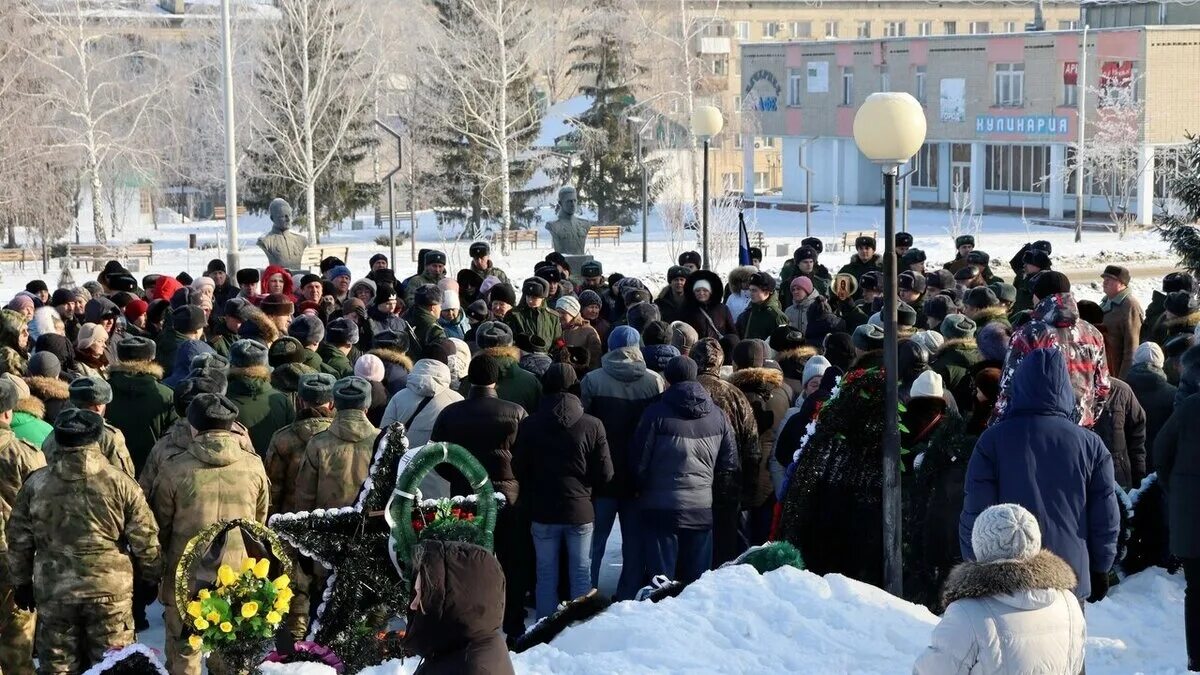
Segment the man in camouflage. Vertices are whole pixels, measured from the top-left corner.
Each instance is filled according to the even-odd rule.
[[[102,455],[98,444],[105,428],[102,416],[92,411],[73,409],[60,414],[55,427],[57,450],[49,468],[29,477],[18,496],[9,523],[9,559],[17,604],[37,611],[39,673],[78,673],[101,661],[106,651],[134,643],[132,603],[147,594],[152,596],[162,571],[157,527],[144,498],[133,479]],[[133,563],[138,567],[140,582],[135,590]]]
[[[35,447],[17,438],[10,428],[14,408],[19,398],[19,392],[14,384],[4,378],[0,378],[0,502],[9,507],[15,504],[17,495],[25,481],[33,472],[46,464],[43,454]],[[10,574],[0,575],[0,671],[6,675],[29,675],[34,672],[32,651],[35,617],[33,613],[20,608],[15,603],[15,585]]]
[[[195,396],[187,408],[188,421],[195,435],[186,452],[175,456],[162,464],[151,490],[151,507],[158,522],[166,565],[160,590],[166,628],[165,644],[168,670],[172,675],[197,675],[201,672],[200,655],[187,644],[182,621],[174,599],[174,573],[186,544],[204,528],[215,523],[240,518],[264,523],[267,515],[269,495],[268,481],[260,458],[245,451],[238,437],[231,432],[237,418],[237,406],[223,395],[205,393]],[[214,565],[228,564],[237,569],[247,554],[241,537],[230,537]]]
[[[368,474],[373,457],[374,443],[379,431],[367,420],[365,412],[371,401],[371,385],[366,379],[355,376],[338,380],[333,387],[332,394],[336,410],[334,418],[328,429],[313,436],[308,443],[298,471],[295,490],[294,505],[296,510],[312,510],[318,508],[335,508],[353,505],[361,486]]]
[[[411,307],[415,300],[416,290],[421,286],[427,284],[437,285],[446,275],[446,268],[447,258],[444,252],[437,250],[429,250],[424,255],[421,262],[422,266],[422,272],[409,278],[404,281],[405,307]]]
[[[113,397],[111,386],[102,378],[81,377],[73,381],[68,388],[70,403],[77,409],[93,411],[102,416]],[[101,454],[108,460],[110,464],[123,472],[131,478],[135,478],[134,464],[126,445],[124,434],[106,421],[103,425],[98,442]],[[48,464],[52,463],[55,454],[59,447],[54,433],[44,440],[41,448]]]

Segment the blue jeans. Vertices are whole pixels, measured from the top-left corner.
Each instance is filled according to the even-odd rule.
[[[685,584],[691,583],[711,567],[713,551],[713,534],[711,528],[702,530],[669,528],[650,522],[644,522],[643,527],[645,564],[649,575],[662,575]]]
[[[572,599],[578,598],[591,590],[589,575],[591,565],[590,552],[592,544],[593,524],[589,523],[579,525],[563,524],[549,524],[532,522],[532,534],[537,561],[536,566],[537,579],[535,592],[537,616],[540,619],[553,614],[558,604],[559,555],[563,541],[566,545],[568,558],[569,591]]]
[[[613,598],[618,601],[633,599],[638,591],[644,584],[645,579],[641,546],[640,517],[637,505],[634,500],[619,500],[615,498],[598,498],[594,500],[595,526],[591,552],[591,580],[593,588],[599,588],[599,573],[602,565],[607,543],[615,520],[619,514],[622,539],[622,568],[617,588]]]

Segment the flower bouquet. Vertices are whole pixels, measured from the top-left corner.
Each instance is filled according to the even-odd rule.
[[[420,538],[427,538],[445,541],[476,541],[479,530],[475,523],[477,516],[476,500],[457,497],[452,499],[447,498],[423,501],[420,505],[413,508],[412,519],[413,528]]]
[[[259,663],[273,640],[276,629],[289,609],[293,593],[287,573],[271,578],[270,559],[245,558],[238,572],[228,565],[218,567],[216,587],[200,589],[197,594],[185,607],[185,623],[194,632],[188,639],[189,646],[196,650],[218,654],[232,672],[246,672]]]

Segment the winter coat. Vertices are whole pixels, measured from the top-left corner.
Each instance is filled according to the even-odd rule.
[[[331,412],[319,408],[308,408],[299,412],[297,420],[279,430],[272,436],[264,464],[270,487],[270,514],[297,512],[295,488],[308,443],[315,435],[328,429],[333,420]]]
[[[182,344],[189,340],[173,328],[166,328],[156,341],[155,362],[163,368],[164,378],[170,377],[174,372],[176,361],[176,353]]]
[[[11,373],[19,378],[26,373],[28,362],[28,350],[19,347],[19,336],[21,328],[25,325],[24,315],[13,310],[0,310],[0,372]]]
[[[38,604],[103,602],[133,596],[133,558],[143,579],[156,582],[163,571],[157,524],[134,480],[108,463],[95,444],[61,449],[48,469],[30,476],[14,504],[8,527],[12,578],[6,578],[6,585],[32,584]]]
[[[722,281],[716,273],[706,270],[699,270],[689,276],[685,285],[685,296],[684,321],[696,330],[700,339],[707,337],[719,340],[724,335],[737,332],[733,316],[721,300]],[[706,280],[712,286],[712,293],[709,300],[702,304],[695,298],[694,291],[695,282]]]
[[[187,453],[193,439],[191,426],[186,418],[179,418],[169,427],[165,435],[156,442],[145,464],[137,474],[137,480],[148,500],[152,502],[154,485],[163,465],[170,462],[178,455]],[[258,457],[252,445],[246,428],[235,421],[231,432],[243,452]]]
[[[188,339],[179,344],[175,355],[174,364],[170,371],[170,375],[163,380],[164,385],[173,389],[179,385],[189,374],[191,370],[190,364],[193,358],[200,355],[215,353],[214,349],[208,344],[200,340]]]
[[[486,470],[495,490],[503,494],[509,505],[516,505],[519,494],[518,483],[512,469],[512,446],[516,437],[520,421],[526,417],[526,412],[520,405],[498,398],[496,389],[491,387],[472,387],[465,400],[449,404],[440,414],[434,424],[430,437],[431,442],[447,442],[462,446],[478,460]],[[452,493],[458,495],[470,495],[474,491],[459,471],[447,471],[442,475],[451,482]]]
[[[335,347],[323,342],[319,345],[316,353],[323,361],[319,371],[330,374],[339,379],[350,376],[354,374],[353,366],[348,356]]]
[[[736,386],[708,371],[698,376],[697,381],[709,394],[714,405],[725,413],[733,431],[737,460],[735,464],[739,479],[737,495],[738,503],[745,507],[749,503],[744,501],[755,497],[759,491],[758,479],[750,467],[759,467],[762,461],[759,440],[759,431],[754,411],[745,395]]]
[[[813,304],[816,299],[816,295],[811,294],[800,302],[793,302],[784,309],[784,313],[788,321],[788,325],[802,333],[806,330],[808,319],[808,310]]]
[[[786,413],[789,406],[788,391],[783,384],[782,372],[769,368],[746,368],[734,372],[728,381],[745,395],[755,419],[758,431],[759,449],[757,465],[741,464],[742,499],[741,504],[743,509],[755,508],[764,504],[773,492],[770,474],[770,463],[773,457],[776,426]]]
[[[656,345],[648,345],[642,348],[642,355],[648,367],[655,372],[662,373],[673,358],[680,355],[679,350],[672,345],[666,344],[660,344]]]
[[[563,339],[567,348],[579,348],[585,350],[588,355],[588,364],[586,370],[589,371],[600,367],[601,359],[604,354],[604,350],[600,334],[593,326],[583,322],[566,328],[563,332]]]
[[[1064,356],[1075,401],[1071,418],[1084,427],[1092,427],[1102,412],[1110,393],[1109,375],[1105,358],[1103,337],[1095,327],[1079,318],[1078,308],[1074,298],[1070,293],[1051,295],[1041,300],[1032,312],[1031,320],[1013,333],[1001,377],[1000,392],[996,406],[996,418],[1001,418],[1007,413],[1012,397],[1014,375],[1023,359],[1037,349],[1050,348],[1060,351]]]
[[[1011,329],[1011,324],[1007,312],[1003,306],[995,306],[979,310],[973,318],[976,324],[976,329],[975,334],[978,335],[981,330],[991,323],[996,323]]]
[[[17,495],[26,479],[36,470],[46,466],[45,457],[36,446],[18,438],[7,425],[0,425],[0,500],[10,505],[15,503]]]
[[[379,310],[374,306],[370,306],[367,311],[368,319],[367,323],[368,333],[372,336],[377,335],[385,331],[390,331],[399,335],[410,336],[410,328],[408,323],[399,315],[392,313],[385,313]],[[360,341],[362,337],[362,332],[360,328]]]
[[[930,360],[930,368],[942,377],[944,389],[952,395],[959,411],[968,412],[975,406],[974,376],[974,368],[982,359],[975,341],[971,339],[956,339],[947,341]]]
[[[1200,311],[1178,317],[1171,315],[1164,310],[1156,320],[1151,329],[1150,340],[1164,347],[1169,340],[1177,335],[1188,334],[1193,334],[1195,329],[1200,323]]]
[[[1161,368],[1156,368],[1146,363],[1131,366],[1124,380],[1133,391],[1135,397],[1145,412],[1146,422],[1147,473],[1154,471],[1153,450],[1158,433],[1172,413],[1175,406],[1174,400],[1177,388],[1168,382],[1166,375]]]
[[[586,414],[579,398],[569,392],[545,396],[538,411],[522,420],[512,449],[512,467],[518,482],[522,487],[522,503],[533,522],[578,525],[595,521],[592,503],[593,490],[613,479],[613,469],[604,427],[599,419]]]
[[[178,416],[173,403],[173,391],[159,382],[163,371],[158,365],[150,362],[130,361],[112,367],[109,379],[113,392],[113,400],[105,409],[105,419],[124,434],[130,455],[139,474],[155,443],[164,436]]]
[[[654,304],[659,308],[661,316],[661,320],[669,324],[674,321],[683,321],[685,315],[687,294],[685,289],[684,294],[676,295],[669,285],[663,288],[655,299]]]
[[[391,398],[388,393],[386,388],[381,382],[371,381],[371,401],[370,406],[367,411],[368,420],[377,427],[381,427],[383,415]]]
[[[504,614],[506,578],[498,561],[488,549],[462,542],[427,540],[421,544],[415,565],[420,611],[410,612],[403,647],[423,658],[414,675],[513,675],[514,671],[504,639],[500,632]]]
[[[629,472],[629,443],[645,410],[660,396],[666,385],[661,376],[647,368],[640,351],[635,345],[608,352],[601,358],[600,367],[584,377],[580,384],[580,397],[585,411],[599,419],[604,426],[613,468],[613,479],[602,486],[596,486],[594,494],[598,497],[632,498],[632,478]]]
[[[974,560],[970,534],[976,517],[989,506],[1002,503],[1020,503],[1038,518],[1044,547],[1067,560],[1080,580],[1075,592],[1081,599],[1091,595],[1090,572],[1108,572],[1115,559],[1119,520],[1112,457],[1098,436],[1074,424],[1075,401],[1062,352],[1056,349],[1036,349],[1025,356],[1011,381],[1011,405],[1005,417],[982,433],[968,465],[964,504],[959,527],[960,545],[965,560]]]
[[[175,572],[186,545],[204,529],[216,523],[240,518],[264,523],[268,513],[269,487],[261,459],[244,451],[236,437],[228,431],[214,430],[198,434],[189,445],[187,451],[176,455],[163,463],[151,490],[150,506],[158,523],[165,564],[159,595],[160,600],[166,607],[175,605]],[[218,560],[211,561],[212,565],[227,564],[237,570],[247,554],[241,537],[229,536]]]
[[[776,328],[789,323],[788,317],[776,306],[769,299],[761,303],[751,303],[747,309],[737,318],[736,325],[739,336],[743,339],[753,339],[768,340]]]
[[[296,412],[291,398],[271,385],[270,376],[265,367],[229,368],[227,396],[240,409],[237,420],[247,428],[253,446],[260,457],[266,456],[272,436],[279,430],[295,421]]]
[[[512,309],[504,318],[504,323],[510,327],[515,335],[522,334],[541,337],[547,345],[552,345],[562,334],[561,322],[558,315],[543,304],[537,308],[532,308],[522,302]]]
[[[10,425],[13,432],[17,437],[30,443],[36,447],[41,447],[44,442],[53,432],[53,426],[44,420],[45,412],[45,406],[37,397],[30,396],[19,399],[13,412],[13,417]]]
[[[1105,298],[1101,305],[1105,312],[1103,323],[1105,329],[1104,340],[1109,373],[1114,377],[1123,378],[1128,370],[1132,366],[1134,353],[1139,344],[1139,338],[1144,318],[1144,314],[1140,304],[1128,289],[1111,299]]]
[[[799,276],[807,276],[813,281],[814,287],[821,295],[828,296],[828,285],[831,283],[832,279],[828,270],[824,265],[814,264],[813,270],[811,274],[805,274],[799,271],[798,267],[794,259],[788,259],[783,265],[780,271],[780,289],[789,289],[792,281]],[[824,284],[825,289],[823,292],[818,285],[818,280]]]
[[[94,356],[76,352],[74,361],[78,376],[83,377],[89,377],[107,380],[108,378],[110,365],[106,354],[102,354],[98,356]]]
[[[1071,593],[1077,578],[1067,563],[1049,551],[1044,550],[1025,560],[1006,560],[989,563],[964,563],[954,570],[946,584],[945,595],[949,606],[931,635],[930,644],[914,665],[913,675],[942,675],[1073,674],[1083,672],[1086,625],[1081,607]]]
[[[838,313],[825,298],[818,298],[809,308],[805,331],[805,338],[808,343],[816,345],[821,345],[827,335],[832,333],[853,331],[856,326],[866,322],[866,316],[860,312],[856,314],[851,301],[839,302],[838,307],[844,309],[845,313]],[[862,321],[853,326],[850,325],[851,321],[858,321],[859,316]]]
[[[1144,316],[1138,340],[1139,344],[1142,342],[1153,341],[1152,336],[1152,332],[1158,321],[1165,311],[1166,294],[1158,290],[1153,290],[1151,303],[1145,309]]]
[[[114,467],[134,480],[136,473],[135,468],[127,447],[124,436],[121,431],[109,424],[105,423],[97,444],[101,455]],[[45,439],[40,447],[47,463],[51,463],[55,455],[59,450],[59,446],[53,433],[50,433]]]
[[[385,371],[383,382],[390,396],[404,389],[408,375],[412,371],[413,362],[409,356],[403,352],[389,347],[377,347],[367,352],[380,358],[384,365]]]
[[[446,332],[439,323],[438,318],[427,309],[422,307],[414,306],[406,313],[405,318],[411,330],[411,338],[408,353],[409,357],[415,361],[424,358],[425,348],[434,343],[446,339]]]
[[[630,445],[630,464],[642,519],[650,519],[663,528],[705,530],[712,527],[714,498],[732,502],[738,472],[737,449],[732,427],[704,388],[696,381],[679,382],[667,389],[661,400],[651,405],[641,419]]]
[[[1154,445],[1154,465],[1158,474],[1158,481],[1167,496],[1169,530],[1170,534],[1170,553],[1181,558],[1200,557],[1200,502],[1200,445],[1195,442],[1200,429],[1200,396],[1193,395],[1178,404],[1166,423],[1159,431]]]
[[[450,372],[447,365],[431,359],[424,359],[417,362],[407,380],[406,389],[393,396],[388,404],[382,417],[380,427],[385,428],[395,422],[405,423],[405,433],[411,449],[427,444],[438,415],[450,404],[464,400],[459,393],[450,388]]]
[[[41,376],[26,376],[25,381],[33,395],[43,402],[45,409],[43,420],[53,425],[58,415],[63,409],[70,407],[69,400],[69,383],[61,378],[52,378]]]
[[[496,359],[500,372],[495,391],[500,399],[516,403],[524,408],[527,414],[537,409],[542,393],[541,384],[537,377],[519,366],[518,359],[520,352],[514,347],[491,347],[482,351]]]
[[[818,353],[816,348],[808,346],[803,346],[789,350],[775,353],[775,360],[783,373],[783,383],[790,391],[790,397],[789,406],[793,403],[799,404],[798,400],[804,390],[804,370],[810,358]]]
[[[1113,457],[1115,481],[1126,491],[1138,486],[1147,474],[1146,459],[1146,415],[1130,386],[1113,376],[1110,381],[1112,389],[1109,402],[1093,429],[1101,438]]]
[[[409,277],[403,281],[402,287],[402,291],[404,295],[405,306],[410,307],[415,306],[415,294],[417,289],[424,285],[438,285],[442,278],[424,273],[420,273]]]
[[[308,511],[318,508],[338,508],[353,505],[369,472],[374,455],[374,443],[380,431],[366,419],[365,411],[357,409],[337,410],[329,427],[313,436],[307,444],[299,467],[295,484],[295,505],[297,510]]]
[[[540,381],[541,378],[554,362],[552,358],[546,353],[542,352],[528,352],[521,355],[518,361],[518,366],[523,370],[531,374]]]

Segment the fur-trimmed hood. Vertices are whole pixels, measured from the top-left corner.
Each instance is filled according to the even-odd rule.
[[[61,379],[42,376],[29,376],[24,378],[33,395],[44,401],[51,400],[65,400],[69,398],[69,384]]]
[[[376,356],[386,364],[392,364],[400,366],[407,372],[412,372],[414,365],[411,359],[402,351],[386,347],[377,347],[370,350],[368,353]]]
[[[270,382],[272,371],[268,366],[251,366],[247,367],[231,367],[228,371],[229,378],[238,377],[251,380],[258,380],[266,382]]]
[[[1178,333],[1193,331],[1197,325],[1200,325],[1200,310],[1185,316],[1180,317],[1168,318],[1164,315],[1163,320],[1164,328],[1169,331],[1174,331]]]
[[[964,562],[954,568],[945,582],[943,593],[944,606],[961,599],[1012,595],[1030,591],[1051,589],[1072,592],[1078,583],[1076,575],[1071,567],[1064,560],[1048,550],[1043,550],[1026,560],[1006,560],[989,563]]]
[[[978,310],[976,314],[974,320],[978,325],[992,321],[1000,321],[1009,322],[1007,310],[1002,305],[998,305]]]
[[[20,412],[25,412],[40,420],[45,417],[45,403],[35,396],[21,397],[14,406],[14,410]]]
[[[268,346],[280,338],[281,334],[277,327],[266,314],[256,307],[255,310],[250,312],[246,321],[253,324],[257,329],[262,343]]]
[[[805,366],[810,358],[819,353],[817,349],[811,346],[807,345],[776,353],[775,360],[783,371],[784,376],[798,380],[802,379]]]
[[[728,279],[730,287],[733,292],[744,290],[753,274],[759,272],[758,268],[748,265],[736,267],[729,273]]]
[[[521,356],[520,350],[514,346],[496,346],[483,349],[482,352],[498,360],[508,359],[514,362],[518,362]]]
[[[774,368],[758,367],[756,368],[746,368],[734,371],[729,379],[730,383],[742,391],[754,390],[768,394],[773,390],[782,386],[783,382],[783,372]]]
[[[938,349],[933,358],[935,358],[951,351],[978,351],[978,344],[974,339],[966,338],[948,340]]]
[[[110,374],[117,373],[126,373],[134,375],[150,375],[160,382],[163,376],[163,368],[159,365],[151,361],[123,361],[118,364],[111,366],[109,370]]]

